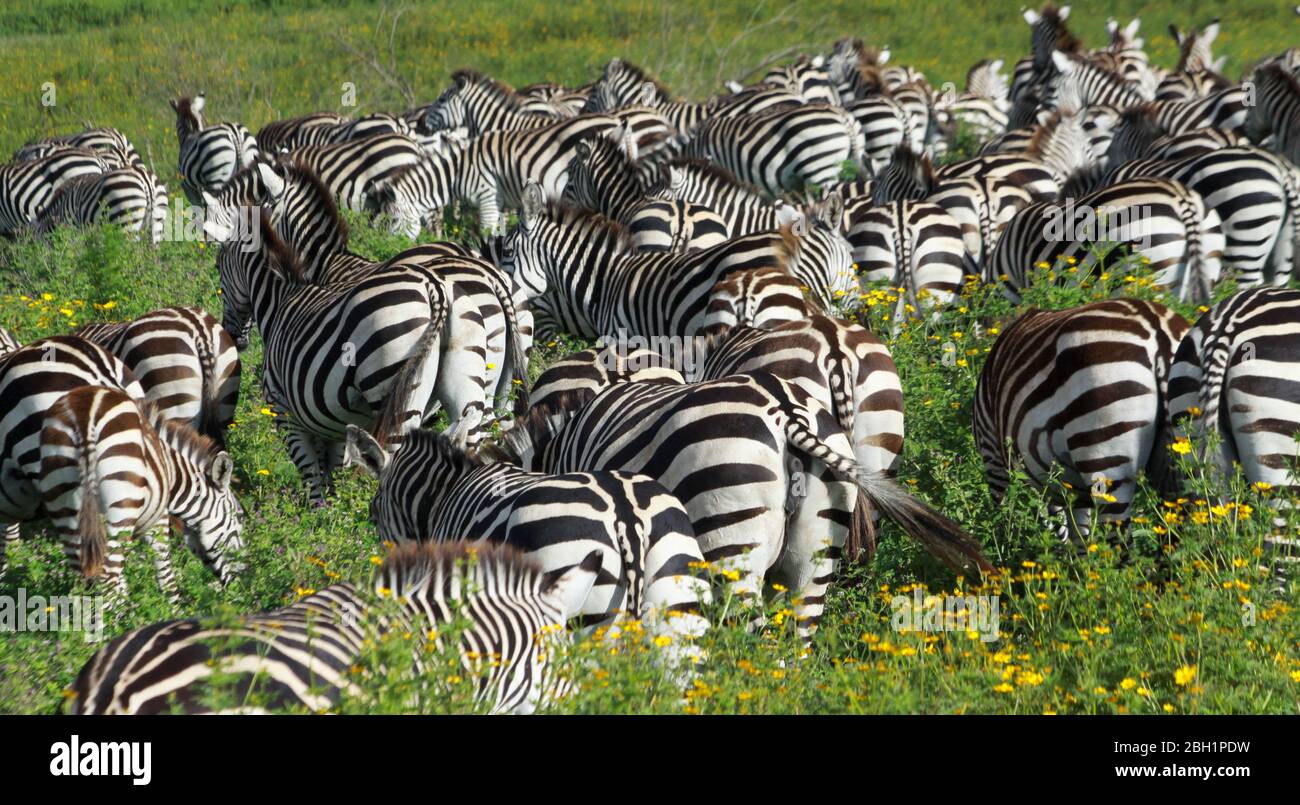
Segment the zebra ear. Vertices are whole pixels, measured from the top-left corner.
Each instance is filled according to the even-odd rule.
[[[1204,43],[1208,46],[1217,36],[1220,30],[1220,23],[1218,19],[1214,19],[1205,29],[1201,38]]]
[[[640,88],[639,105],[649,107],[654,103],[657,93],[655,85],[650,80],[642,83]]]
[[[1038,13],[1030,9],[1026,9],[1023,13],[1023,17],[1026,23],[1032,26],[1036,24],[1040,18]]]
[[[386,465],[389,459],[388,453],[371,434],[356,426],[350,424],[347,428],[347,432],[345,444],[345,464],[352,465],[359,465],[377,478]]]
[[[1177,44],[1181,46],[1183,41],[1183,38],[1176,24],[1171,23],[1168,27],[1168,30]]]
[[[1214,60],[1210,66],[1210,70],[1217,73],[1222,73],[1224,66],[1226,63],[1227,55],[1225,54]]]
[[[630,162],[636,162],[638,158],[638,151],[636,139],[633,131],[631,125],[625,125],[621,139],[622,150]]]
[[[1109,18],[1106,22],[1106,30],[1107,34],[1113,37],[1119,26],[1118,21],[1114,18]]]
[[[842,196],[839,192],[831,192],[826,199],[822,211],[821,218],[825,224],[834,231],[838,231],[842,224],[843,220],[843,210],[844,208]]]
[[[548,575],[542,591],[544,597],[562,611],[565,620],[580,613],[584,602],[593,587],[602,564],[602,554],[600,550],[593,550],[578,564],[557,576]]]
[[[877,60],[877,64],[880,66],[884,66],[890,60],[891,54],[890,48],[887,46],[880,51]]]
[[[1074,64],[1068,55],[1063,52],[1055,49],[1052,54],[1052,60],[1058,71],[1063,75],[1070,75],[1074,70]]]
[[[1063,6],[1059,9],[1058,14],[1059,18],[1063,21],[1067,20],[1071,11],[1071,7],[1067,5],[1068,6]]]
[[[257,169],[268,194],[268,200],[273,200],[279,197],[283,192],[285,188],[285,181],[275,170],[271,164],[264,162],[257,163]]]
[[[199,93],[191,102],[191,109],[195,112],[201,112],[205,105],[205,97],[203,93]]]
[[[228,453],[221,451],[214,457],[208,469],[208,475],[213,484],[223,491],[229,490],[234,470],[233,461]]]
[[[1125,29],[1125,37],[1130,40],[1134,40],[1135,37],[1140,27],[1140,18],[1134,18]]]

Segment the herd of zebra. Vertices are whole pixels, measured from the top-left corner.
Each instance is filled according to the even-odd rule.
[[[0,520],[49,520],[70,561],[125,600],[124,542],[139,535],[151,543],[162,589],[179,599],[167,552],[169,523],[223,582],[239,576],[242,517],[223,440],[238,401],[241,349],[260,331],[263,393],[313,505],[327,503],[337,469],[355,464],[379,478],[370,513],[380,538],[398,544],[367,589],[343,583],[220,630],[185,619],[119,635],[82,669],[69,699],[75,712],[206,711],[200,684],[218,668],[237,673],[276,705],[328,709],[356,687],[348,675],[371,629],[428,632],[470,601],[461,655],[495,710],[530,711],[572,684],[551,669],[544,634],[638,620],[654,638],[665,667],[689,675],[714,597],[735,596],[756,628],[766,593],[790,589],[800,637],[811,642],[839,564],[871,556],[882,516],[960,573],[994,569],[966,529],[895,483],[904,443],[903,386],[886,342],[853,319],[865,284],[884,279],[899,293],[893,321],[940,315],[968,282],[998,283],[1014,301],[1041,267],[1072,265],[1085,277],[1106,249],[1151,265],[1155,282],[1183,301],[1205,301],[1225,276],[1241,288],[1191,324],[1161,303],[1119,298],[1061,311],[1030,310],[1002,328],[980,374],[972,425],[994,500],[1004,496],[1016,465],[1053,500],[1051,524],[1068,541],[1127,520],[1140,476],[1171,492],[1181,483],[1171,449],[1190,438],[1223,473],[1239,464],[1249,481],[1289,490],[1300,422],[1300,292],[1286,289],[1300,254],[1300,48],[1259,62],[1234,84],[1210,51],[1220,23],[1174,34],[1181,56],[1172,70],[1150,64],[1133,23],[1107,23],[1108,45],[1090,51],[1068,30],[1069,6],[1024,12],[1033,50],[1005,78],[1001,59],[974,64],[963,91],[933,89],[922,74],[851,38],[700,102],[679,101],[636,65],[614,58],[589,85],[534,84],[517,90],[466,69],[428,106],[353,119],[326,112],[272,122],[254,135],[240,123],[206,124],[204,95],[173,101],[183,190],[218,249],[223,318],[184,306],[21,345],[6,335],[0,366]],[[120,131],[93,129],[25,145],[0,172],[0,233],[107,221],[158,240],[167,192]],[[378,263],[351,251],[341,207],[369,215],[406,236],[435,232],[461,204],[478,210],[479,241],[421,243]],[[599,341],[527,381],[532,342],[562,334]],[[387,595],[401,602],[397,615],[365,617]],[[1075,227],[1079,210],[1092,210],[1107,231]],[[241,638],[218,653],[212,640]]]

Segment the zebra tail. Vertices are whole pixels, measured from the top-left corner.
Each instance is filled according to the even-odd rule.
[[[205,338],[199,337],[196,341],[201,377],[201,387],[199,432],[213,439],[220,445],[224,446],[225,433],[217,420],[218,414],[217,384],[215,383],[216,367],[216,359]]]
[[[1197,298],[1205,298],[1210,295],[1209,278],[1204,276],[1203,252],[1200,226],[1204,216],[1204,209],[1198,211],[1194,202],[1185,196],[1179,203],[1179,212],[1186,232],[1187,253],[1185,274],[1179,295],[1180,301],[1190,301],[1189,291],[1197,294]]]
[[[436,287],[437,291],[431,300],[430,319],[425,329],[395,378],[371,433],[386,448],[395,441],[398,429],[405,419],[415,387],[427,361],[438,345],[448,316],[448,307],[443,289],[431,283],[431,288]]]
[[[855,117],[848,111],[841,109],[840,113],[849,137],[850,147],[850,158],[860,175],[869,176],[872,172],[865,153],[865,135]]]
[[[498,300],[502,306],[507,326],[507,360],[512,381],[518,381],[517,386],[518,390],[516,399],[526,408],[528,404],[528,353],[523,344],[517,320],[517,312],[508,286],[498,282],[496,289]]]
[[[77,526],[80,544],[80,565],[83,577],[88,579],[98,577],[103,573],[108,549],[104,510],[99,497],[100,485],[96,476],[96,461],[92,453],[84,449],[80,452],[81,488],[82,497]]]
[[[992,573],[994,569],[973,538],[957,523],[910,494],[883,472],[866,470],[852,458],[837,453],[814,433],[798,416],[787,416],[786,435],[795,446],[824,463],[837,477],[854,483],[869,502],[935,556],[956,570],[964,572],[972,565],[985,573]],[[868,516],[860,537],[865,537],[873,547],[877,536]],[[860,541],[855,545],[852,540],[845,548],[853,557],[865,547]],[[854,536],[855,529],[850,529],[850,538]]]

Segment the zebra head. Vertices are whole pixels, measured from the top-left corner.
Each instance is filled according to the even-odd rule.
[[[1031,49],[1033,53],[1034,67],[1040,74],[1050,67],[1053,50],[1077,50],[1079,42],[1070,34],[1065,24],[1070,14],[1071,7],[1067,5],[1058,9],[1049,3],[1040,13],[1029,10],[1024,11],[1023,18],[1031,27]]]
[[[243,547],[242,532],[244,510],[231,489],[234,468],[232,458],[224,451],[215,451],[208,455],[191,481],[189,497],[175,514],[185,523],[185,537],[187,545],[225,585],[244,568],[234,558]]]
[[[548,288],[547,256],[541,245],[544,238],[546,207],[544,192],[536,181],[530,181],[525,188],[523,204],[518,221],[497,244],[498,265],[505,272],[510,275],[529,300],[542,296]]]
[[[638,105],[650,108],[658,107],[669,100],[667,91],[640,68],[616,57],[607,64],[601,79],[594,85],[582,109],[582,113],[607,113],[629,105]]]
[[[425,128],[432,132],[447,131],[460,129],[468,125],[466,106],[462,94],[465,85],[460,79],[438,97],[429,107],[424,120]]]
[[[223,306],[223,327],[241,351],[248,347],[248,339],[255,317],[255,293],[277,283],[302,281],[302,268],[296,255],[279,236],[271,222],[269,213],[263,209],[254,221],[245,220],[243,216],[237,218],[233,237],[222,245],[217,260]]]
[[[205,127],[202,112],[205,106],[205,96],[203,92],[193,97],[184,97],[169,101],[176,115],[176,129],[178,137],[178,141],[182,143],[193,133],[201,130]]]

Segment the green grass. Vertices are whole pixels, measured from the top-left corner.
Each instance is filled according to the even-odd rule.
[[[1296,712],[1300,705],[1300,636],[1295,597],[1272,597],[1255,569],[1261,541],[1272,529],[1263,514],[1269,493],[1197,478],[1173,509],[1146,491],[1137,508],[1128,562],[1102,541],[1080,556],[1059,552],[1039,518],[1043,496],[1018,482],[1002,507],[990,502],[969,427],[975,380],[998,327],[1017,311],[991,290],[973,288],[938,322],[911,325],[890,341],[907,397],[907,443],[901,477],[920,495],[971,529],[1004,573],[981,588],[960,582],[889,526],[872,565],[843,573],[811,655],[802,659],[781,598],[769,603],[770,626],[758,635],[721,625],[704,640],[709,659],[685,693],[646,659],[649,649],[636,631],[587,637],[572,649],[583,687],[559,709],[575,712],[823,713],[830,712],[1161,713]],[[84,120],[121,127],[167,178],[175,175],[175,143],[168,97],[206,89],[212,119],[240,119],[255,129],[274,116],[337,108],[341,82],[357,82],[361,111],[402,108],[406,101],[330,37],[336,32],[365,47],[380,38],[377,7],[351,3],[178,2],[95,0],[42,4],[23,1],[0,9],[0,38],[12,69],[0,92],[0,154],[35,136],[75,128]],[[452,68],[472,65],[516,84],[537,80],[586,81],[616,53],[643,63],[685,94],[699,94],[790,45],[824,47],[844,32],[892,45],[897,61],[919,65],[936,82],[960,80],[970,62],[989,55],[1015,59],[1029,44],[1017,5],[953,7],[945,3],[844,2],[805,4],[777,24],[761,25],[786,5],[611,3],[529,4],[455,1],[414,7],[403,15],[395,43],[397,66],[422,102],[435,96]],[[338,578],[364,579],[381,547],[365,516],[374,481],[348,472],[331,507],[310,509],[294,469],[261,408],[257,340],[247,354],[239,416],[229,439],[245,509],[248,573],[223,590],[183,548],[174,551],[184,600],[174,609],[156,588],[146,548],[129,551],[130,608],[111,623],[113,633],[169,617],[217,617],[281,606]],[[195,304],[220,311],[212,251],[197,243],[164,243],[154,251],[107,230],[57,233],[50,241],[0,243],[0,323],[25,340],[68,331],[84,321],[126,319],[169,304]],[[1217,51],[1229,54],[1229,74],[1288,45],[1295,23],[1288,10],[1270,3],[1164,4],[1139,8],[1153,60],[1168,65],[1174,52],[1163,27],[1171,20],[1185,26],[1225,13]],[[95,646],[76,635],[6,634],[0,642],[0,712],[50,712]],[[987,643],[961,632],[899,632],[891,627],[891,598],[917,585],[927,593],[1000,594],[1001,639]],[[83,591],[52,541],[36,537],[18,544],[0,595]],[[463,679],[420,687],[377,673],[363,682],[370,698],[344,703],[344,711],[401,712],[415,691],[429,712],[468,711]],[[1022,306],[1061,308],[1116,294],[1155,297],[1140,266],[1116,266],[1086,288],[1032,287]],[[404,242],[356,221],[353,245],[375,258],[394,253]],[[1110,4],[1076,11],[1071,27],[1098,45],[1106,13],[1133,14]],[[884,334],[891,293],[878,287],[863,300],[862,319]],[[539,344],[534,373],[579,343]],[[47,111],[37,103],[42,81],[56,81],[60,105]],[[1254,508],[1220,511],[1209,507],[1221,498]],[[942,359],[951,344],[965,365]]]

